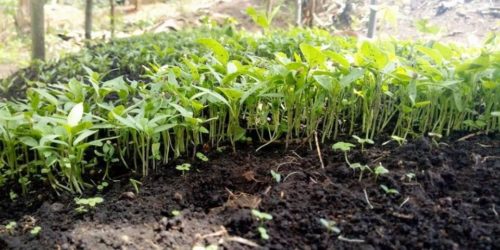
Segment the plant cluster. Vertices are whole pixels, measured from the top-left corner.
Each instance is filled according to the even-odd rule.
[[[206,143],[217,149],[227,141],[234,149],[238,141],[251,139],[263,145],[283,138],[287,143],[296,138],[313,138],[314,133],[319,132],[322,141],[333,139],[339,134],[361,135],[358,141],[364,145],[381,132],[387,132],[399,138],[419,136],[429,132],[446,135],[455,130],[472,130],[497,131],[500,127],[500,53],[494,46],[498,39],[493,35],[480,51],[437,42],[373,41],[357,41],[352,38],[332,37],[327,31],[295,29],[287,31],[267,31],[265,37],[238,31],[229,26],[143,36],[99,45],[57,63],[38,64],[38,77],[20,74],[9,80],[29,83],[25,97],[0,101],[0,187],[8,183],[17,182],[26,194],[32,180],[42,180],[55,188],[81,193],[83,189],[90,186],[88,179],[95,175],[106,178],[110,166],[122,166],[146,175],[175,157],[184,156]],[[204,155],[198,154],[200,160],[205,161]]]

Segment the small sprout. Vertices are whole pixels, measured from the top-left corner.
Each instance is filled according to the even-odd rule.
[[[277,183],[280,183],[281,181],[281,174],[277,172],[276,172],[273,170],[270,171],[273,178]]]
[[[5,228],[7,231],[11,231],[15,229],[17,227],[17,223],[14,221],[12,221],[8,223],[5,227]]]
[[[339,234],[342,231],[336,226],[336,222],[332,220],[328,220],[321,218],[319,220],[321,224],[322,225],[329,231],[327,232]]]
[[[104,190],[107,186],[108,187],[109,184],[107,182],[103,182],[97,186],[97,189],[100,191]]]
[[[361,144],[361,150],[363,153],[364,149],[364,145],[367,144],[374,144],[374,141],[370,139],[366,138],[367,139],[363,139],[355,135],[352,136],[352,137],[357,140],[358,143]]]
[[[217,250],[219,246],[212,244],[207,246],[200,245],[196,245],[191,249],[194,250]]]
[[[410,182],[416,177],[415,173],[409,173],[405,174],[405,176],[408,180],[408,182]]]
[[[139,185],[142,185],[142,182],[139,181],[131,178],[129,180],[131,184],[134,188],[136,192],[136,194],[138,194],[140,190],[139,189]]]
[[[392,188],[388,188],[387,186],[382,184],[381,186],[380,184],[381,189],[383,189],[386,194],[399,194],[398,190]]]
[[[39,226],[35,226],[31,231],[30,229],[30,234],[34,236],[38,235],[40,232],[42,228]]]
[[[389,174],[389,170],[385,168],[382,164],[379,163],[379,167],[378,165],[374,170],[375,175],[375,179],[378,179],[378,176],[387,174],[388,172]]]
[[[93,208],[98,204],[102,203],[104,200],[103,198],[99,197],[95,197],[91,198],[84,198],[86,199],[75,198],[75,203],[80,206],[75,209],[78,213],[83,213],[88,212],[88,209],[86,208]]]
[[[11,190],[9,193],[9,198],[10,196],[11,201],[15,201],[18,197],[18,196],[15,192]]]
[[[184,176],[185,172],[189,171],[191,167],[191,164],[187,163],[182,163],[184,164],[178,165],[177,164],[176,169],[180,171],[182,171],[182,175]]]
[[[371,168],[367,165],[363,165],[359,163],[354,163],[350,165],[350,169],[351,168],[354,170],[358,169],[360,170],[359,181],[361,181],[362,180],[364,171],[367,170],[371,172],[372,172]]]
[[[181,215],[180,214],[180,211],[178,210],[172,210],[171,213],[174,217],[177,216]]]
[[[406,143],[407,141],[406,139],[395,135],[392,135],[391,138],[391,140],[396,141],[398,144],[400,146]]]
[[[261,226],[260,226],[257,228],[261,238],[265,240],[268,240],[269,238],[269,234],[268,236],[267,232],[266,228],[265,228]]]
[[[355,145],[350,143],[342,142],[338,142],[333,145],[332,144],[332,149],[336,151],[339,150],[343,151],[346,163],[350,166],[351,165],[347,157],[347,152],[353,147],[355,147]]]
[[[350,143],[342,142],[338,142],[333,145],[332,144],[332,149],[335,150],[340,150],[344,152],[350,151],[351,148],[355,147],[355,145]]]
[[[251,210],[253,216],[257,218],[257,220],[262,221],[271,220],[273,219],[272,215],[271,215],[267,213],[261,212],[259,210],[253,209],[252,208],[252,212]]]
[[[209,161],[209,158],[202,153],[201,152],[197,152],[196,155],[196,157],[202,161],[207,162]]]

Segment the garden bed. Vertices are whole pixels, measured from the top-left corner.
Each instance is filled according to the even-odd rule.
[[[179,159],[142,180],[139,194],[133,195],[134,189],[127,176],[116,179],[101,193],[87,193],[86,197],[102,196],[105,201],[85,213],[78,213],[72,196],[53,196],[50,188],[35,189],[25,198],[10,199],[6,193],[0,195],[0,224],[5,225],[14,220],[17,225],[10,230],[0,225],[0,248],[47,249],[190,249],[196,245],[216,244],[226,249],[252,249],[256,245],[271,249],[451,249],[500,249],[499,197],[500,183],[500,135],[471,135],[456,133],[437,145],[428,138],[419,139],[400,146],[393,142],[383,145],[384,138],[377,138],[376,145],[361,152],[359,147],[348,154],[349,161],[376,166],[380,163],[390,172],[378,177],[368,173],[359,181],[359,173],[348,168],[342,153],[333,151],[328,144],[321,147],[325,168],[321,168],[316,148],[309,149],[309,145],[292,145],[286,150],[279,144],[267,146],[256,153],[253,145],[240,145],[236,155],[230,149],[220,152],[214,149],[207,152],[209,162],[193,161],[191,170],[182,175],[174,166],[186,161]],[[272,220],[259,223],[252,213],[252,208],[272,215]],[[257,230],[259,226],[266,228],[269,239],[264,241]],[[397,194],[386,193],[380,185],[396,190]],[[280,183],[270,173],[271,169],[281,175]],[[29,232],[37,225],[42,228],[35,236]],[[319,219],[330,221],[330,231]]]

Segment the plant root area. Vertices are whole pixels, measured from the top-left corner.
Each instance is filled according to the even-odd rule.
[[[78,213],[72,195],[54,196],[49,189],[36,190],[25,198],[19,197],[13,202],[6,191],[0,196],[0,249],[191,249],[195,246],[216,245],[224,249],[500,249],[500,140],[500,135],[458,134],[436,143],[430,138],[414,140],[400,147],[395,142],[367,146],[362,153],[359,145],[348,154],[348,162],[366,164],[373,168],[381,164],[390,171],[377,177],[366,170],[360,182],[360,171],[349,168],[342,153],[333,151],[329,145],[320,146],[324,165],[322,169],[315,142],[292,145],[285,149],[283,145],[271,145],[255,153],[255,146],[242,145],[235,155],[229,148],[222,152],[213,151],[206,153],[211,161],[190,160],[193,169],[183,174],[174,167],[189,160],[176,160],[142,181],[138,195],[126,176],[109,182],[109,186],[101,193],[88,193],[85,197],[103,196],[104,202],[85,213]],[[252,209],[272,215],[273,219],[259,222],[252,214]],[[262,239],[258,227],[266,228],[269,240]],[[270,174],[271,169],[281,176],[280,182]],[[14,220],[17,225],[9,230],[4,226]],[[29,233],[36,226],[42,227],[37,235]],[[329,221],[330,229],[321,223],[320,218]],[[393,192],[385,192],[380,185],[384,185]]]

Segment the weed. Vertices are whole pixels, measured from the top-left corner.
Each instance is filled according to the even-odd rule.
[[[329,233],[331,233],[340,234],[341,230],[337,227],[337,223],[336,222],[332,220],[328,220],[321,218],[319,220],[320,224],[326,228]]]
[[[380,186],[383,191],[387,194],[399,194],[399,191],[395,189],[391,188],[389,188],[385,185],[381,184]]]
[[[278,183],[282,182],[281,181],[281,174],[277,172],[273,171],[275,170],[270,170],[271,175],[274,180]]]
[[[252,215],[256,218],[259,223],[259,225],[257,229],[261,238],[265,240],[269,240],[269,236],[265,227],[264,228],[264,223],[265,221],[269,221],[273,219],[272,215],[270,215],[270,214],[258,211],[259,210],[252,209],[251,211]]]
[[[93,209],[97,206],[96,205],[101,203],[104,202],[104,199],[100,197],[94,197],[90,198],[75,198],[75,203],[80,206],[74,209],[79,213],[85,213],[89,211],[89,209]]]
[[[34,236],[36,236],[41,232],[42,228],[40,226],[36,226],[30,230],[30,234]]]
[[[182,163],[184,164],[177,165],[176,168],[177,170],[182,171],[182,176],[184,176],[185,172],[189,171],[191,168],[191,164],[187,163]]]

